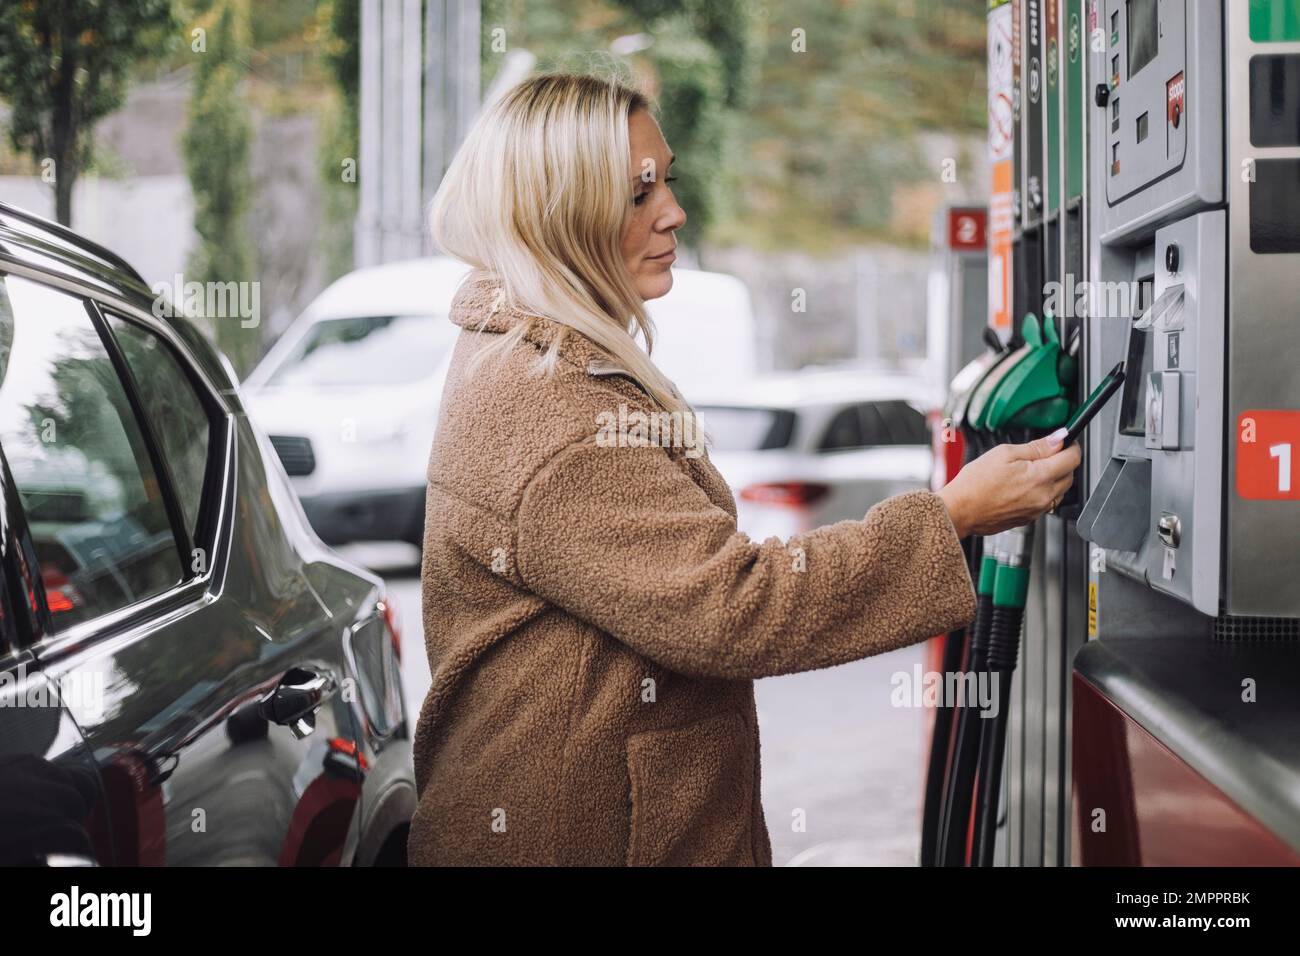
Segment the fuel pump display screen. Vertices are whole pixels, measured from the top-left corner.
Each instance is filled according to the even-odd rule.
[[[1158,0],[1128,0],[1127,11],[1127,54],[1129,79],[1134,76],[1157,55],[1159,26],[1158,15]]]
[[[1125,368],[1129,370],[1124,381],[1119,414],[1119,431],[1125,435],[1142,437],[1145,433],[1145,419],[1146,397],[1149,375],[1153,367],[1151,329],[1130,327],[1128,349]],[[1154,277],[1140,279],[1137,288],[1137,298],[1133,312],[1134,317],[1142,317],[1151,306],[1154,292]]]

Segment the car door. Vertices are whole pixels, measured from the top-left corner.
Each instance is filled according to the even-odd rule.
[[[89,865],[113,863],[113,847],[104,823],[102,783],[90,752],[54,686],[39,669],[28,647],[42,634],[30,600],[35,584],[31,574],[32,564],[22,550],[18,524],[12,508],[12,484],[5,478],[0,507],[3,511],[3,546],[0,550],[0,865]],[[0,454],[0,474],[8,475]],[[93,695],[94,687],[80,689]]]
[[[352,719],[338,691],[344,680],[337,627],[311,590],[266,493],[259,451],[240,438],[240,419],[208,386],[165,327],[16,276],[3,279],[13,309],[8,372],[0,390],[0,442],[10,461],[43,585],[36,597],[49,634],[32,649],[49,679],[59,687],[90,683],[103,688],[95,706],[68,706],[99,768],[118,864],[317,864],[341,861],[359,792]]]

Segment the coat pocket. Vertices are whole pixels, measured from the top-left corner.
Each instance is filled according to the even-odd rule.
[[[627,861],[630,866],[679,865],[753,865],[753,797],[755,786],[755,737],[740,713],[730,710],[681,727],[643,732],[628,737],[627,758],[631,789],[631,823]]]

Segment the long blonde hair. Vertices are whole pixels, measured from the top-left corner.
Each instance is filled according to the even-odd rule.
[[[634,110],[650,108],[645,96],[615,81],[567,73],[534,76],[507,92],[479,116],[453,160],[431,204],[428,223],[436,246],[501,282],[508,304],[527,314],[543,316],[587,337],[608,355],[613,366],[634,378],[663,410],[690,411],[673,384],[650,360],[654,329],[620,252],[621,238],[632,209],[633,188],[629,176],[629,117]],[[509,349],[526,333],[528,323],[520,323],[492,348]],[[552,368],[556,354],[553,346],[542,365]],[[646,351],[634,339],[638,331],[646,340]]]

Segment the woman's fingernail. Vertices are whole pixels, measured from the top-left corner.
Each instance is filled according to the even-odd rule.
[[[1068,432],[1068,428],[1062,427],[1056,430],[1047,436],[1049,443],[1054,444],[1060,444]]]

